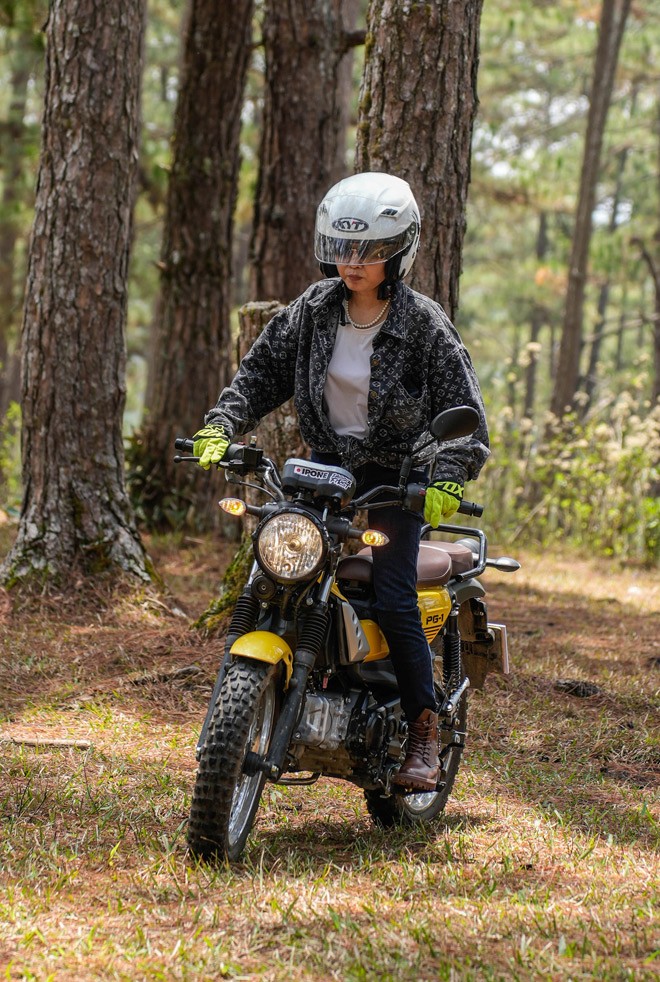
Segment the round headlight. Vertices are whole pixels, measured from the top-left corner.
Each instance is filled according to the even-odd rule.
[[[280,581],[294,581],[308,577],[317,572],[325,555],[325,541],[319,527],[309,518],[302,514],[286,512],[274,516],[266,521],[259,532],[256,547],[258,562],[264,571]]]

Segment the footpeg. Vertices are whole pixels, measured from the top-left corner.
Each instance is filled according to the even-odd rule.
[[[466,675],[461,685],[448,696],[443,703],[439,711],[439,715],[446,719],[452,720],[455,714],[463,694],[470,686],[470,680]]]

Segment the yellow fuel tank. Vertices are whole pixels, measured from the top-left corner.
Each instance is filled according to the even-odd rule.
[[[442,588],[431,589],[418,592],[418,605],[420,609],[422,628],[429,643],[434,639],[444,624],[451,610],[451,599],[446,589]],[[387,657],[389,650],[387,643],[378,625],[372,620],[367,619],[360,622],[369,643],[369,652],[364,659],[365,663]]]

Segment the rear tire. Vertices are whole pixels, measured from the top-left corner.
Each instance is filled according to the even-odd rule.
[[[446,747],[450,747],[444,758],[444,787],[438,792],[418,792],[403,794],[397,793],[386,795],[377,789],[364,791],[368,812],[377,825],[388,828],[399,825],[412,826],[431,822],[443,813],[454,784],[460,764],[467,727],[467,693],[464,693],[455,716],[453,725],[450,731],[442,727],[440,745],[441,753]],[[453,742],[457,737],[460,741],[460,745]]]
[[[238,859],[243,850],[254,820],[265,781],[264,773],[244,774],[243,763],[249,750],[264,756],[269,747],[279,711],[278,666],[238,659],[229,666],[215,705],[204,745],[202,749],[192,798],[188,834],[188,845],[192,854],[203,859]]]

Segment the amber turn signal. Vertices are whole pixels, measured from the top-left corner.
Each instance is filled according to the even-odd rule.
[[[374,547],[388,544],[389,538],[385,533],[372,529],[368,529],[361,535],[361,540],[365,545]]]
[[[242,516],[246,511],[246,503],[240,499],[234,498],[223,498],[218,503],[222,510],[234,516]]]

